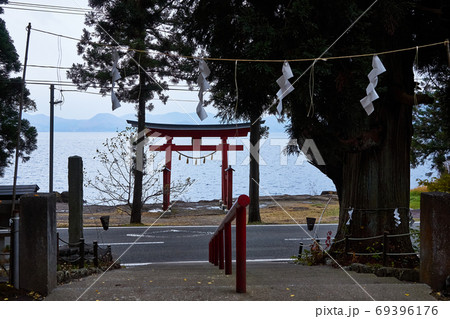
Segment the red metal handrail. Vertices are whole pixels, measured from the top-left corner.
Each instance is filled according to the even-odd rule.
[[[225,269],[225,274],[232,274],[231,233],[231,222],[236,218],[236,291],[240,293],[246,293],[246,208],[250,202],[250,198],[246,195],[241,195],[229,210],[227,214],[213,235],[209,243],[209,261],[221,269]]]

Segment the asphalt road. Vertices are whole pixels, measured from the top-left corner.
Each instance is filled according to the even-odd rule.
[[[101,228],[84,228],[85,243],[91,243],[96,240],[100,247],[111,246],[114,260],[119,260],[122,265],[142,265],[155,263],[208,261],[208,243],[217,226],[156,226],[151,227],[114,227],[105,231]],[[304,249],[308,249],[312,242],[312,237],[317,236],[321,244],[325,246],[327,234],[331,230],[331,240],[333,239],[337,228],[337,224],[321,224],[312,231],[308,231],[306,225],[247,225],[247,260],[289,260],[291,256],[297,255],[300,243],[304,244]],[[68,241],[68,232],[67,228],[58,229],[61,239]],[[235,237],[233,225],[232,230],[233,248]],[[417,222],[414,227],[420,227]]]
[[[155,263],[178,262],[196,262],[208,260],[208,243],[217,226],[166,226],[162,227],[114,227],[105,231],[101,228],[84,228],[85,243],[91,243],[97,241],[101,248],[110,244],[115,261],[120,258],[120,263],[127,266]],[[306,225],[249,225],[247,229],[247,260],[287,260],[292,256],[298,254],[299,245],[300,241],[306,246],[310,245],[316,229],[311,232],[307,230]],[[327,232],[331,230],[334,237],[337,226],[336,224],[325,224],[318,227],[317,236],[324,244]],[[67,241],[68,233],[67,228],[58,230],[61,239]],[[234,241],[234,225],[232,240]]]

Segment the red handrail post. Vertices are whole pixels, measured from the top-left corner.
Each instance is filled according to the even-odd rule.
[[[231,237],[232,239],[231,232],[231,222],[227,222],[224,227],[225,235],[225,274],[228,275],[232,274],[232,242]]]
[[[209,241],[209,247],[208,245],[209,249],[208,251],[209,253],[209,262],[212,263],[212,240]]]
[[[214,265],[217,266],[219,265],[219,241],[217,237],[217,235],[214,239]]]
[[[213,237],[211,240],[211,258],[212,258],[211,262],[214,266],[214,262],[216,259],[216,237]]]
[[[222,222],[215,231],[210,241],[210,257],[213,263],[221,269],[224,267],[224,232],[225,234],[225,274],[231,274],[232,270],[231,237],[231,222],[236,218],[236,291],[239,293],[246,293],[246,208],[250,202],[250,198],[246,195],[241,195],[230,209]]]
[[[241,293],[246,293],[246,207],[238,207],[236,215],[236,292]]]
[[[218,234],[218,244],[219,248],[218,252],[219,258],[219,269],[224,269],[224,233],[222,229]]]

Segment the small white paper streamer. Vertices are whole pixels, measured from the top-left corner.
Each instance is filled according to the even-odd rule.
[[[349,226],[352,219],[353,209],[353,208],[348,211],[349,218],[346,224],[348,226]]]
[[[211,87],[206,79],[210,74],[210,70],[205,61],[200,59],[199,64],[199,69],[200,73],[197,79],[197,83],[200,89],[198,96],[199,96],[199,102],[196,109],[197,114],[202,122],[208,116],[203,106],[203,93]]]
[[[415,221],[412,214],[411,210],[409,210],[409,223],[410,227],[413,227],[414,223],[415,223]]]
[[[372,61],[372,66],[373,68],[368,75],[369,80],[369,84],[366,89],[367,96],[360,100],[360,102],[368,115],[369,115],[374,111],[374,107],[372,102],[379,98],[378,94],[376,93],[375,88],[378,82],[378,75],[379,75],[386,71],[384,66],[378,56],[374,55]]]
[[[113,90],[112,89],[111,93],[112,109],[113,111],[118,108],[121,107],[120,101],[118,99]]]
[[[112,79],[111,99],[112,103],[112,109],[113,111],[118,108],[122,106],[121,105],[119,101],[114,92],[114,90],[115,82],[121,78],[120,74],[117,69],[118,58],[119,58],[118,54],[116,50],[117,49],[113,49],[112,55],[113,59],[113,65],[111,73]]]
[[[286,60],[283,64],[282,69],[282,76],[279,77],[276,81],[280,88],[276,94],[277,98],[278,96],[279,102],[277,108],[278,113],[281,114],[283,108],[282,103],[282,99],[287,95],[294,90],[294,88],[288,80],[293,77],[293,74],[289,64]]]
[[[397,227],[399,226],[401,222],[400,220],[400,216],[398,212],[398,208],[397,207],[394,211],[394,216],[396,228]]]

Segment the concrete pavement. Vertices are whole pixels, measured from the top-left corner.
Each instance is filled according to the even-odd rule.
[[[392,277],[378,277],[373,274],[358,273],[351,271],[347,272],[327,266],[305,266],[287,262],[247,262],[247,293],[235,293],[235,272],[231,275],[225,275],[224,271],[204,261],[205,263],[167,263],[125,268],[110,271],[99,275],[95,275],[57,287],[45,300],[51,301],[74,300],[126,300],[161,301],[238,300],[249,301],[256,300],[279,301],[283,300],[316,301],[436,301],[431,295],[431,289],[425,284],[400,281]]]

